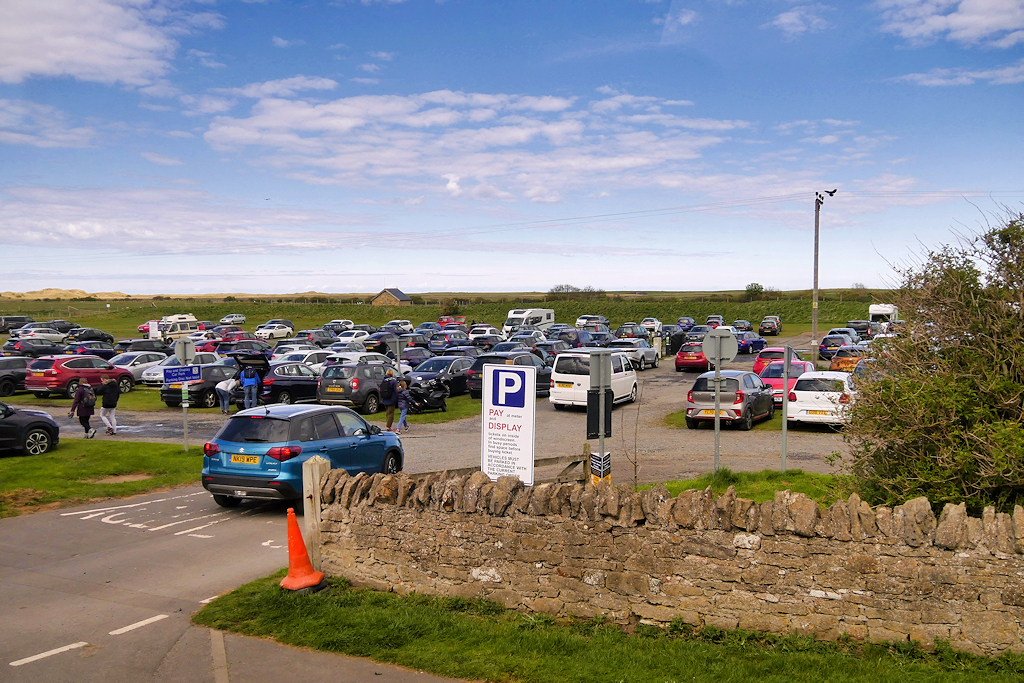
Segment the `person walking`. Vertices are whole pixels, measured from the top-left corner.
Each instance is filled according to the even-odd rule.
[[[252,366],[248,366],[241,372],[241,384],[244,394],[244,408],[248,409],[256,406],[257,402],[258,389],[261,384],[261,379],[258,372]]]
[[[106,435],[117,435],[116,412],[120,394],[121,393],[119,383],[106,376],[102,376],[100,386],[96,388],[95,393],[103,397],[100,410],[100,418],[106,426]]]
[[[95,413],[94,408],[96,399],[96,395],[92,387],[86,380],[82,380],[76,389],[72,405],[68,414],[69,419],[77,413],[79,421],[85,432],[85,438],[91,439],[95,436],[96,430],[90,427],[90,417]]]
[[[396,430],[396,433],[400,434],[410,429],[407,420],[407,415],[413,399],[407,387],[407,381],[403,380],[398,383],[398,388],[396,394],[396,403],[400,411],[400,415]]]
[[[232,377],[219,382],[215,385],[215,389],[220,401],[220,406],[222,414],[229,414],[231,395],[234,390],[240,385],[236,378]]]
[[[385,407],[386,415],[386,430],[391,432],[394,419],[395,407],[397,400],[397,383],[394,376],[394,370],[389,368],[386,372],[385,378],[381,384],[380,389],[381,404]]]

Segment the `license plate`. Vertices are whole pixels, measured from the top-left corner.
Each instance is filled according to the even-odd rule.
[[[700,414],[706,416],[714,416],[716,412],[712,409],[710,410],[706,409],[700,411]],[[720,416],[727,417],[726,411],[720,409],[719,414]]]
[[[175,389],[180,389],[181,387],[181,383],[172,383],[174,384],[170,384],[170,388]]]
[[[42,372],[32,372],[32,376],[36,377],[40,377],[44,376],[44,373]]]
[[[686,355],[682,357],[685,360],[695,360],[697,357],[693,355]]]
[[[574,383],[570,382],[564,382],[558,381],[560,382],[556,382],[556,386],[560,388],[572,388]]]
[[[231,463],[250,464],[259,464],[259,456],[253,455],[243,455],[235,454],[231,456]]]
[[[73,354],[74,352],[70,350],[67,350],[63,353],[68,354]]]
[[[330,387],[326,387],[326,391],[329,392],[343,392],[344,388],[343,387],[339,387],[329,386]]]
[[[806,412],[810,415],[829,415],[831,411],[821,410],[809,410]]]

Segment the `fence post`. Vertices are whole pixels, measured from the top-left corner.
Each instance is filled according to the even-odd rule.
[[[320,482],[322,478],[331,468],[330,462],[319,455],[309,458],[302,466],[303,492],[303,510],[306,535],[306,544],[309,551],[310,561],[315,570],[321,571],[320,533],[321,511],[321,497]]]

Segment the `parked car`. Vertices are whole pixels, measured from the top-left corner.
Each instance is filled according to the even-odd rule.
[[[319,373],[324,363],[332,353],[329,349],[320,349],[318,350],[298,350],[289,352],[274,359],[283,362],[296,362],[305,364],[315,372]]]
[[[294,339],[279,340],[273,348],[270,360],[278,360],[287,354],[299,351],[311,351],[321,349],[317,345]]]
[[[232,332],[239,332],[243,331],[241,327],[237,325],[229,324],[216,325],[211,331],[223,336],[227,333]]]
[[[328,405],[342,405],[355,408],[366,414],[375,414],[381,407],[380,396],[380,386],[386,376],[386,371],[393,366],[380,363],[354,362],[345,362],[325,366],[322,370],[315,399],[320,403]]]
[[[575,322],[575,328],[583,328],[588,325],[593,324],[599,324],[608,326],[610,321],[603,316],[597,315],[580,315]]]
[[[788,395],[787,420],[791,422],[802,422],[841,425],[849,419],[849,411],[856,399],[856,389],[852,374],[844,372],[816,371],[802,374]]]
[[[845,345],[854,345],[853,341],[848,335],[842,334],[826,335],[819,345],[819,355],[822,359],[831,360],[841,347]]]
[[[150,331],[151,324],[156,324],[158,329],[160,321],[159,319],[153,319],[140,324],[137,328],[138,333],[148,335]]]
[[[428,340],[428,344],[427,349],[435,353],[443,353],[445,349],[454,346],[470,345],[472,342],[467,333],[459,330],[442,330],[431,335]]]
[[[682,316],[677,319],[676,324],[683,329],[684,332],[688,332],[695,324],[695,320],[691,317],[686,316]]]
[[[368,337],[371,333],[368,331],[360,329],[352,329],[341,332],[338,336],[337,342],[360,341]]]
[[[21,339],[13,338],[4,343],[1,351],[4,356],[29,356],[34,358],[49,355],[57,354],[63,352],[64,346],[46,339],[36,338]]]
[[[760,322],[758,329],[759,334],[763,336],[768,335],[778,336],[780,329],[779,325],[774,319],[766,318]]]
[[[755,332],[750,331],[744,332],[736,332],[734,335],[737,341],[738,353],[743,354],[749,354],[760,351],[765,347],[767,343],[765,339]]]
[[[101,341],[113,344],[114,340],[114,336],[98,328],[84,327],[78,327],[69,331],[66,338],[66,343],[93,341]]]
[[[317,372],[302,362],[281,361],[279,362],[268,362],[261,373],[262,381],[261,398],[264,404],[280,403],[284,404],[317,402],[317,389],[320,378]],[[239,361],[241,367],[252,364],[266,362],[261,356],[251,355]],[[238,398],[241,399],[241,391]]]
[[[685,338],[686,342],[701,342],[707,334],[711,331],[711,327],[707,325],[694,325],[687,333]]]
[[[367,423],[352,411],[337,407],[295,406],[276,405],[242,411],[226,420],[214,438],[204,446],[202,485],[212,493],[216,503],[224,507],[235,507],[244,499],[292,500],[302,498],[302,466],[309,457],[316,455],[324,456],[333,468],[342,468],[351,473],[397,473],[403,468],[404,454],[399,436]]]
[[[850,327],[836,327],[829,330],[826,336],[844,334],[850,338],[853,344],[859,344],[862,340],[856,330]]]
[[[241,325],[246,323],[246,316],[239,313],[231,313],[221,318],[219,322],[222,325]]]
[[[25,390],[25,380],[28,364],[33,360],[29,357],[6,357],[0,359],[0,397],[5,397],[13,395],[16,391]]]
[[[406,347],[402,352],[402,360],[405,361],[414,369],[422,362],[431,358],[435,357],[435,354],[424,348],[418,347]]]
[[[509,339],[509,341],[520,341],[530,347],[534,347],[537,343],[548,340],[544,333],[538,330],[520,330],[512,335]]]
[[[471,346],[458,346],[450,347],[444,350],[444,355],[453,356],[460,356],[476,358],[486,352],[483,348],[475,345]]]
[[[571,328],[560,330],[556,333],[546,335],[549,340],[557,339],[568,344],[569,348],[576,348],[592,346],[592,335],[589,331]]]
[[[436,379],[443,383],[448,389],[449,394],[453,396],[466,392],[466,381],[467,373],[474,362],[474,358],[450,356],[439,356],[425,361],[415,368],[409,376],[411,384],[422,384],[432,379]]]
[[[473,345],[485,351],[493,349],[494,346],[504,341],[504,336],[500,335],[486,335],[478,336],[472,339]]]
[[[503,338],[502,331],[490,325],[476,325],[469,330],[468,334],[469,338],[475,340],[480,337],[485,336],[498,336]]]
[[[750,321],[741,319],[734,321],[731,326],[736,330],[742,332],[753,331],[753,327]]]
[[[656,336],[660,334],[663,326],[663,324],[658,318],[648,317],[642,320],[640,324],[647,332],[649,336]]]
[[[8,316],[0,316],[0,333],[8,333],[12,330],[22,326],[26,324],[33,323],[34,319],[28,316],[16,315],[10,315]]]
[[[395,332],[382,329],[377,332],[372,334],[367,337],[360,340],[367,351],[378,353],[385,355],[393,355],[393,349],[398,345],[398,336]],[[397,327],[393,329],[400,331]]]
[[[702,343],[697,342],[689,342],[680,347],[675,357],[675,368],[678,373],[684,370],[694,370],[707,371],[714,367],[705,356]]]
[[[290,328],[294,331],[295,327],[294,323],[292,321],[285,319],[271,319],[266,322],[258,325],[257,324],[256,330],[259,330],[265,327],[272,325],[283,325]]]
[[[713,329],[725,325],[725,320],[723,316],[719,315],[709,315],[706,319],[705,324]]]
[[[763,317],[766,320],[772,320],[776,322],[779,333],[783,328],[782,321],[780,316],[774,315],[767,315]]]
[[[787,393],[792,389],[800,375],[807,372],[812,372],[816,369],[814,363],[809,361],[795,360],[791,361],[790,366],[789,383],[783,387],[785,360],[770,361],[760,372],[759,375],[764,383],[771,387],[773,399],[777,407],[781,405]]]
[[[35,324],[34,325],[22,327],[11,331],[10,337],[19,339],[38,338],[45,339],[57,343],[63,343],[68,334],[47,325]]]
[[[642,338],[646,339],[648,336],[648,331],[642,326],[632,322],[621,324],[614,333],[617,338]]]
[[[550,390],[551,367],[545,365],[543,361],[531,352],[521,350],[500,353],[493,352],[477,357],[467,374],[466,385],[467,390],[472,398],[481,398],[482,392],[482,369],[485,364],[501,364],[527,366],[534,366],[537,370],[536,388],[538,396],[547,395]]]
[[[407,363],[403,362],[398,367],[395,360],[383,354],[367,351],[360,352],[346,352],[332,353],[324,363],[322,370],[331,365],[349,363],[363,363],[380,364],[395,369],[397,375],[403,375],[411,371],[411,367]]]
[[[525,351],[529,351],[529,346],[521,341],[506,341],[494,345],[490,352],[493,353],[502,353],[521,350]]]
[[[280,324],[267,324],[257,329],[254,334],[259,339],[268,340],[272,339],[289,338],[294,336],[294,329],[288,325]]]
[[[223,341],[216,347],[216,353],[222,357],[230,353],[241,351],[252,353],[261,353],[269,358],[272,353],[272,348],[270,344],[262,340],[258,339],[251,340],[247,339],[233,341]]]
[[[49,414],[44,411],[19,408],[0,402],[0,449],[21,451],[27,455],[42,455],[56,447],[59,442],[59,425]]]
[[[92,355],[109,360],[120,353],[113,345],[104,341],[83,341],[85,342],[69,343],[63,349],[63,353],[67,355],[75,354],[80,355]]]
[[[219,400],[215,390],[216,383],[239,375],[239,368],[225,365],[214,364],[200,366],[201,378],[188,384],[189,400],[191,405],[201,408],[213,408],[219,405]],[[160,390],[160,398],[169,407],[180,407],[182,400],[182,387],[180,382],[163,383]]]
[[[871,351],[867,346],[861,345],[847,345],[839,348],[833,357],[829,369],[830,371],[853,372],[859,361],[863,358],[871,355]]]
[[[371,334],[379,330],[376,326],[369,324],[356,324],[350,329],[354,330],[358,330],[367,332],[367,334]]]
[[[158,387],[164,384],[164,369],[171,367],[181,367],[181,363],[176,356],[172,356],[167,357],[157,365],[147,368],[141,375],[139,383],[151,387]],[[196,352],[193,360],[189,365],[203,365],[215,363],[219,360],[218,354],[207,352]]]
[[[550,384],[549,400],[556,409],[564,409],[568,406],[587,406],[587,393],[590,388],[590,349],[572,349],[558,355],[552,368]],[[638,393],[636,373],[631,362],[623,354],[612,354],[611,359],[612,374],[611,385],[614,403],[635,402]]]
[[[130,372],[135,382],[139,382],[144,371],[159,364],[161,362],[167,358],[166,354],[154,352],[129,352],[116,355],[109,360],[110,364],[116,367],[121,368]]]
[[[414,332],[419,332],[428,335],[433,332],[441,329],[441,325],[435,321],[426,321],[418,324],[414,330]]]
[[[607,348],[614,353],[621,353],[632,359],[640,372],[649,367],[658,367],[660,362],[658,350],[652,346],[646,339],[627,338],[614,341],[608,344]]]
[[[135,384],[132,374],[124,369],[113,366],[106,360],[93,356],[58,356],[52,355],[39,357],[28,364],[24,387],[40,398],[45,398],[54,393],[64,394],[68,399],[73,397],[81,381],[85,380],[94,386],[99,386],[103,377],[109,377],[119,383],[121,393],[129,393]]]
[[[426,349],[428,344],[428,336],[422,333],[407,333],[399,336],[399,342],[405,344],[405,348],[418,347]]]
[[[785,347],[767,347],[762,350],[755,359],[753,367],[753,372],[760,373],[767,364],[773,361],[780,360],[784,360],[785,356]],[[792,360],[803,360],[795,351],[792,355]]]
[[[535,345],[535,348],[553,356],[557,356],[558,354],[569,350],[573,348],[571,345],[564,341],[560,340],[549,341],[541,342]]]
[[[115,344],[115,349],[120,353],[131,351],[145,351],[162,353],[166,355],[173,355],[174,351],[172,347],[166,344],[160,339],[129,339],[120,341]]]
[[[719,416],[723,423],[737,426],[741,430],[750,430],[756,421],[762,418],[773,419],[775,408],[771,390],[757,375],[751,372],[736,370],[720,370],[724,383],[720,391]],[[715,417],[715,391],[713,381],[716,373],[712,371],[701,374],[687,395],[686,424],[689,429],[697,429],[701,422],[713,421]]]
[[[366,351],[366,347],[361,342],[355,341],[344,342],[343,340],[332,344],[328,348],[332,353],[336,353],[348,351],[357,351],[362,352]]]
[[[598,331],[588,331],[590,338],[590,346],[599,347],[607,347],[608,344],[617,339],[615,335],[607,331],[602,332]]]

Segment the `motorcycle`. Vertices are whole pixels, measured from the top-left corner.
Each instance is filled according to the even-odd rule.
[[[442,382],[435,378],[426,381],[421,384],[415,384],[409,387],[409,392],[412,398],[412,403],[410,407],[410,413],[417,414],[429,410],[439,410],[443,413],[447,411],[446,399],[450,396],[449,388]]]

